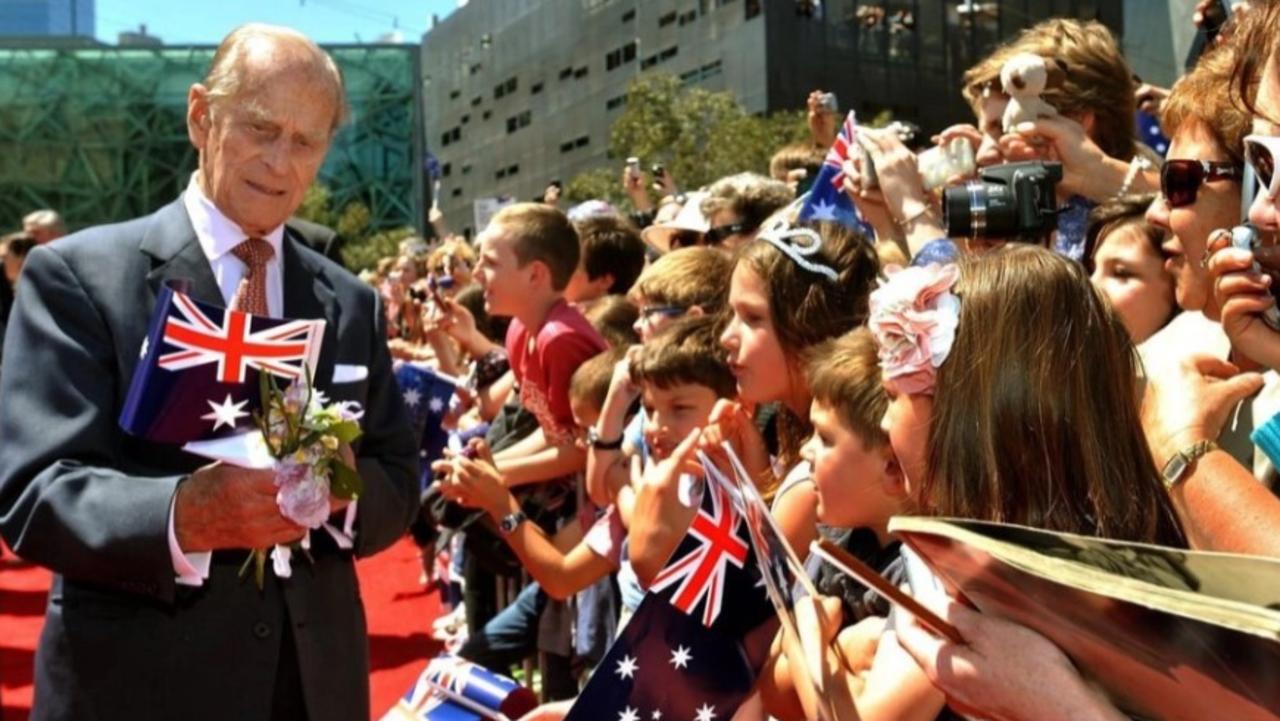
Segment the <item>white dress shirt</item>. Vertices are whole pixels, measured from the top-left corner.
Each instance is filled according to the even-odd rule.
[[[249,237],[237,224],[225,216],[206,196],[193,174],[182,199],[191,221],[199,243],[208,261],[225,303],[229,307],[239,284],[248,267],[230,251]],[[168,541],[177,583],[192,586],[200,586],[208,576],[212,553],[208,552],[184,553],[177,541],[173,516],[176,493],[170,509],[168,525]],[[284,229],[282,224],[262,238],[272,246],[273,256],[266,266],[266,289],[269,314],[276,317],[283,316],[283,275],[281,258]]]

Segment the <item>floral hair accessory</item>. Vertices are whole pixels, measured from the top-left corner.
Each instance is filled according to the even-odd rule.
[[[822,275],[833,282],[838,280],[838,273],[828,266],[809,259],[821,251],[823,243],[821,236],[815,231],[809,228],[793,226],[788,219],[799,205],[802,200],[798,199],[785,209],[779,212],[773,221],[767,224],[756,237],[771,244],[802,268],[812,273]],[[800,238],[808,242],[797,243]]]
[[[932,394],[936,384],[936,371],[947,358],[954,342],[958,321],[960,301],[951,291],[959,277],[959,268],[953,264],[931,264],[921,267],[907,267],[889,266],[885,271],[887,280],[870,295],[870,315],[868,323],[880,349],[878,353],[885,379],[899,392],[911,394]]]

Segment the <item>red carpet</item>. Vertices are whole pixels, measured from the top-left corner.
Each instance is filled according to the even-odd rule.
[[[439,644],[429,637],[431,622],[440,612],[438,594],[424,592],[418,583],[420,568],[417,549],[406,537],[390,549],[372,558],[359,562],[357,568],[368,621],[371,662],[371,718],[378,719],[408,688],[425,665],[425,660],[439,651]],[[10,554],[0,561],[0,697],[3,703],[3,721],[26,721],[31,706],[34,650],[41,628],[50,575],[44,569],[15,561]]]

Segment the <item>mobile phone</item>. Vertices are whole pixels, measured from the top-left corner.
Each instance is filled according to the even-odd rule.
[[[818,103],[818,107],[822,110],[833,114],[838,112],[838,101],[835,93],[829,92],[824,92],[819,96]]]
[[[639,176],[641,172],[640,165],[640,158],[632,156],[634,157],[627,157],[626,164],[627,171],[630,177],[634,178]]]
[[[1232,247],[1249,250],[1255,253],[1264,246],[1263,238],[1253,224],[1245,222],[1227,231],[1215,231],[1215,233],[1226,232],[1230,233]],[[1268,275],[1272,281],[1270,292],[1273,298],[1280,304],[1280,270],[1264,266],[1255,260],[1253,266],[1254,271]],[[1263,312],[1262,319],[1271,329],[1280,331],[1280,307],[1274,305]]]

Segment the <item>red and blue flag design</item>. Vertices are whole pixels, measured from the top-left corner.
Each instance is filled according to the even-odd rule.
[[[855,149],[857,128],[855,111],[849,111],[832,146],[825,157],[818,176],[804,201],[797,219],[801,221],[822,221],[835,222],[862,232],[869,239],[875,238],[874,229],[862,217],[845,191],[843,185],[845,177],[843,166]]]

